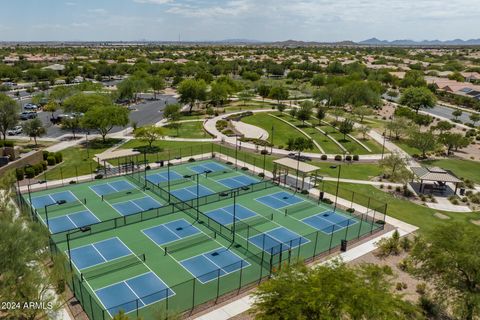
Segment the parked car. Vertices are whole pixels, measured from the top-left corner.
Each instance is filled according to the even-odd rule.
[[[23,130],[22,126],[15,126],[14,128],[7,130],[7,135],[11,135],[10,136],[21,134],[23,131]]]
[[[16,135],[18,135],[22,133],[23,131],[22,126],[15,126],[15,127],[9,130],[7,130],[7,135],[11,136]]]
[[[30,111],[21,112],[19,116],[21,120],[26,120],[33,119],[37,117],[37,113],[35,112]]]
[[[28,104],[25,104],[24,109],[27,110],[37,110],[38,108],[38,106],[34,104],[30,103],[26,103]]]

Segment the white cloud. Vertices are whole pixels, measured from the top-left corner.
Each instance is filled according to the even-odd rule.
[[[106,10],[102,8],[97,8],[93,9],[89,9],[88,12],[96,14],[100,14],[98,15],[102,14],[102,15],[107,13],[107,10]]]
[[[90,25],[88,23],[84,22],[75,22],[71,24],[72,27],[79,28],[83,28],[90,27]]]
[[[164,4],[173,2],[173,0],[132,0],[137,3],[148,4]]]

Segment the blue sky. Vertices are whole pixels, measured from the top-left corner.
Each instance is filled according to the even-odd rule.
[[[411,39],[418,40],[429,39],[480,38],[480,11],[479,0],[276,0],[66,0],[2,0],[0,14],[0,41],[59,40],[90,40],[94,41],[109,40],[119,41],[152,40],[177,40],[179,35],[184,41],[205,40],[218,40],[238,38],[270,41],[291,39],[317,41],[362,40],[372,37],[383,39]]]

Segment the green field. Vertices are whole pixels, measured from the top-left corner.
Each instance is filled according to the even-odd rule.
[[[200,139],[211,138],[211,136],[204,130],[203,125],[203,121],[193,121],[191,122],[185,122],[177,123],[180,125],[178,129],[170,127],[169,125],[162,127],[166,136],[178,138],[185,138]]]
[[[423,164],[430,166],[437,166],[446,169],[450,170],[456,175],[460,178],[468,179],[480,185],[480,162],[476,161],[467,160],[461,159],[441,159],[439,160],[432,160],[422,161],[422,165]]]
[[[73,276],[67,279],[90,319],[108,319],[122,309],[129,315],[148,320],[165,317],[165,312],[176,314],[258,282],[281,264],[304,260],[337,246],[342,239],[353,240],[383,227],[365,216],[354,216],[342,211],[332,212],[332,207],[309,199],[242,171],[221,163],[208,160],[193,162],[136,173],[130,177],[119,177],[47,190],[24,196],[27,202],[31,199],[43,224],[47,224],[47,215],[43,205],[48,204],[48,224],[53,232],[54,249],[72,258]],[[80,213],[95,215],[96,222],[87,229],[80,230],[82,220],[75,216]],[[195,193],[201,187],[213,194],[196,199]],[[325,215],[313,224],[301,221],[321,213]],[[148,201],[154,201],[157,207],[140,207]],[[196,174],[209,167],[213,172]],[[248,179],[250,186],[236,179]],[[53,203],[60,199],[68,199],[66,203]],[[172,229],[175,224],[184,227]],[[153,182],[145,182],[144,177]]]

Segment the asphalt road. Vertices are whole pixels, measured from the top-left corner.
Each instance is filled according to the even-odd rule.
[[[129,117],[130,119],[129,127],[134,122],[136,122],[137,126],[142,126],[156,123],[162,119],[163,115],[163,111],[167,103],[170,104],[178,101],[173,97],[168,95],[157,95],[157,100],[153,100],[153,95],[145,95],[140,97],[145,100],[140,103],[132,106],[134,109],[130,111]],[[45,137],[56,138],[69,133],[69,131],[61,129],[60,125],[53,125],[50,120],[52,113],[39,111],[38,113],[38,117],[42,122],[47,130]],[[119,127],[114,127],[111,132],[112,133],[123,130],[125,128]],[[30,101],[26,100],[21,102],[22,110],[24,105]],[[57,115],[62,113],[62,111],[58,111],[53,114]]]
[[[455,118],[452,114],[452,113],[455,109],[443,106],[437,105],[434,108],[430,109],[420,109],[423,111],[435,116],[438,116],[450,119],[451,120],[455,119]],[[457,118],[464,123],[468,123],[471,122],[469,118],[470,114],[469,112],[463,111],[462,115]]]

